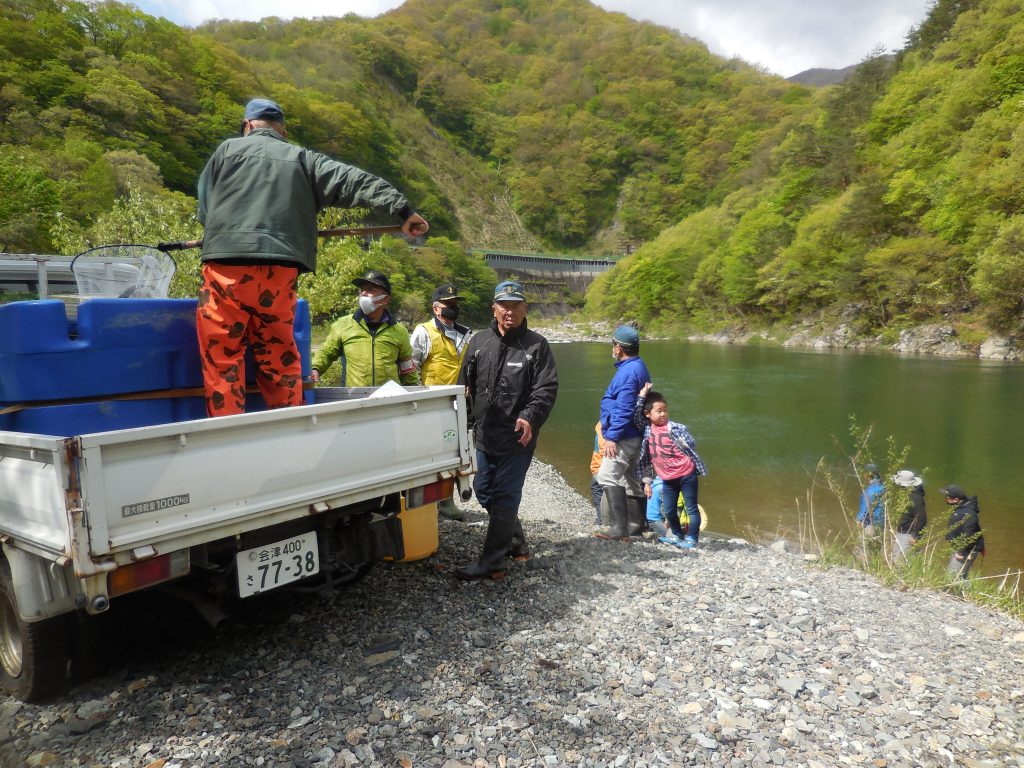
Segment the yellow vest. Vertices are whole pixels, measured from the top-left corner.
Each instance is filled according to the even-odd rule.
[[[450,385],[456,383],[463,359],[468,345],[464,339],[461,350],[456,350],[455,343],[439,329],[436,322],[431,321],[422,324],[428,335],[430,342],[430,353],[422,364],[420,372],[423,385]]]

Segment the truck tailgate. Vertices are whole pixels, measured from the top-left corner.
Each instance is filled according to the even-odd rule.
[[[462,387],[417,388],[382,398],[365,397],[370,391],[317,389],[318,404],[276,410],[77,436],[78,472],[67,472],[68,506],[38,524],[44,527],[62,515],[77,573],[83,576],[103,569],[94,567],[114,554],[149,546],[163,553],[229,536],[428,483],[470,467],[470,452]],[[49,460],[58,466],[38,480],[41,507],[52,503],[55,492],[44,478],[60,481],[59,451]]]

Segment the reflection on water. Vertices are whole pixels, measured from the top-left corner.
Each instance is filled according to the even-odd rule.
[[[988,553],[980,569],[988,574],[1024,566],[1024,419],[1024,366],[974,361],[902,357],[878,353],[823,353],[763,347],[647,342],[641,354],[669,404],[671,419],[687,423],[710,470],[701,487],[701,502],[709,512],[713,530],[747,536],[753,526],[762,531],[794,532],[798,523],[798,505],[805,511],[815,469],[823,457],[833,466],[842,466],[851,445],[849,418],[874,427],[875,460],[885,472],[902,468],[885,466],[886,438],[892,436],[895,446],[909,448],[907,466],[924,477],[929,519],[945,519],[947,511],[937,489],[952,481],[979,498]],[[556,466],[574,487],[587,496],[590,456],[600,399],[614,370],[607,343],[554,344],[560,379],[558,403],[540,438],[538,457]],[[822,489],[813,494],[818,531],[846,529],[834,495]]]

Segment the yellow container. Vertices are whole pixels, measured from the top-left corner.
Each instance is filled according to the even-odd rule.
[[[402,524],[405,557],[399,562],[410,562],[428,557],[438,550],[439,544],[437,503],[431,503],[407,510],[405,499],[403,495],[401,506],[402,510],[398,516]]]

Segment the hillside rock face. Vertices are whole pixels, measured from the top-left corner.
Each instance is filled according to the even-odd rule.
[[[1018,340],[1011,338],[999,336],[994,336],[989,338],[980,346],[978,355],[980,359],[1011,361],[1017,361],[1024,360],[1024,352],[1021,348]]]

